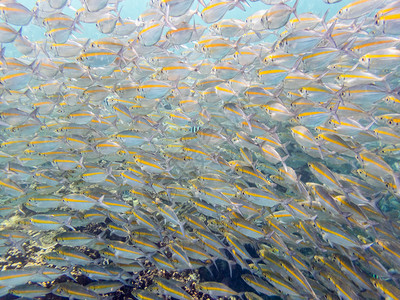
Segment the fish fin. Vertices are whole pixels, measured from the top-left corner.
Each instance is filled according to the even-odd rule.
[[[76,229],[70,225],[72,220],[72,217],[71,216],[65,221],[64,226],[65,226],[69,228],[74,231],[76,231]]]
[[[4,67],[5,65],[6,67],[7,63],[5,59],[5,58],[4,54],[5,56],[6,47],[3,47],[1,43],[0,46],[1,44],[0,53],[0,61]]]
[[[292,9],[292,11],[298,21],[300,22],[300,19],[297,14],[297,8],[299,1],[300,0],[296,0]]]
[[[29,115],[29,117],[33,119],[39,123],[41,125],[45,125],[38,119],[37,114],[39,109],[38,107],[32,111]]]
[[[169,26],[171,29],[175,30],[177,29],[175,25],[169,20],[170,6],[168,5],[167,4],[166,11],[163,17],[165,24]]]
[[[358,60],[357,63],[348,71],[350,72],[354,71],[360,64],[360,63]]]
[[[328,29],[327,26],[325,22],[323,22],[323,26],[326,28],[327,28],[325,33],[323,37],[323,39],[329,40],[328,41],[334,48],[338,48],[337,47],[336,43],[332,37],[332,34],[334,29],[336,25],[337,20],[335,20]]]
[[[243,11],[245,11],[245,9],[241,2],[243,2],[247,4],[247,6],[249,6],[247,2],[245,1],[247,0],[233,0],[234,4],[234,5],[231,9],[230,7],[230,10],[234,8],[233,7],[237,7]]]

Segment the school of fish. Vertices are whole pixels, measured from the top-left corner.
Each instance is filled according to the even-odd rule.
[[[0,7],[0,171],[0,255],[6,260],[0,273],[0,295],[10,294],[27,299],[52,295],[74,299],[123,299],[115,292],[124,287],[131,292],[124,299],[194,299],[193,290],[213,298],[233,296],[237,299],[265,299],[269,295],[285,299],[400,299],[400,164],[400,0],[357,0],[343,6],[333,18],[312,13],[296,13],[300,1],[260,0],[266,8],[241,19],[224,18],[227,11],[247,11],[256,0],[152,0],[136,20],[120,17],[120,11],[136,9],[118,0],[80,0],[81,7],[73,7],[68,0],[38,0],[32,10],[13,0],[0,0]],[[157,269],[175,273],[207,267],[211,275],[221,271],[221,260],[227,265],[226,279],[237,277],[236,281],[202,281],[191,284],[155,276],[147,289],[132,288],[141,271]],[[12,251],[24,256],[31,245],[46,248],[38,265],[13,267],[6,262]],[[23,32],[32,25],[44,28],[45,36],[39,40],[29,40]],[[102,38],[83,38],[88,23],[94,23]],[[76,279],[78,275],[90,283],[85,285]],[[339,0],[323,0],[329,4]]]

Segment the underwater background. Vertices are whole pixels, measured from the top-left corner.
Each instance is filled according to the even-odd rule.
[[[0,267],[0,299],[219,299],[400,299],[399,278],[400,266],[399,215],[400,179],[399,167],[400,127],[399,71],[400,61],[400,1],[388,0],[296,0],[201,0],[70,0],[0,0]]]

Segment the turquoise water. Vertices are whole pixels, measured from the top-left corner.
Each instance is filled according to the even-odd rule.
[[[329,12],[326,18],[329,18],[336,14],[341,7],[351,2],[351,0],[346,0],[333,4],[327,4],[322,1],[317,1],[299,0],[298,11],[299,13],[312,12],[321,17],[329,8]],[[151,6],[146,1],[128,0],[124,0],[121,4],[120,9],[122,6],[121,15],[122,18],[129,18],[133,20],[137,19],[141,13]],[[260,2],[249,2],[250,7],[245,6],[245,12],[239,9],[235,9],[226,13],[225,18],[232,18],[243,19],[259,10],[266,9],[268,6]],[[29,40],[38,41],[43,40],[45,31],[43,27],[42,27],[31,24],[23,29],[23,35],[27,36]],[[96,39],[106,36],[98,31],[94,24],[84,24],[84,30],[83,34],[75,33],[76,37],[82,37]],[[76,9],[80,7],[81,3],[77,0],[71,0],[71,8],[64,9],[63,12],[72,17],[74,16]],[[21,0],[20,3],[32,10],[35,6],[36,1],[26,0]],[[15,48],[11,45],[6,45],[6,54],[11,53],[17,57],[21,56],[18,52],[14,52]],[[295,1],[289,1],[287,5],[293,5]],[[199,24],[203,23],[200,18]],[[197,6],[193,5],[193,9]]]
[[[153,16],[142,22],[137,18],[152,5],[144,1],[124,0],[116,8],[123,22],[136,21],[137,28],[127,35],[117,35],[120,24],[111,26],[110,34],[102,34],[95,25],[82,22],[69,34],[69,25],[46,28],[36,16],[22,31],[34,50],[22,56],[15,46],[21,37],[5,25],[1,28],[14,34],[17,40],[4,41],[0,72],[0,255],[0,295],[10,299],[23,295],[48,299],[140,299],[146,295],[152,299],[205,299],[231,296],[237,299],[369,299],[398,298],[400,265],[399,255],[400,141],[400,100],[399,91],[400,39],[399,3],[392,1],[343,1],[330,5],[315,0],[298,2],[297,15],[310,11],[320,18],[329,9],[326,20],[300,20],[301,29],[289,29],[288,22],[296,17],[290,11],[295,1],[288,1],[277,14],[263,14],[262,23],[243,22],[252,14],[272,7],[259,1],[244,3],[245,11],[231,5],[235,0],[206,2],[205,8],[195,1],[191,8],[200,10],[185,24],[167,16],[157,1],[153,2]],[[62,25],[71,23],[82,2],[73,0],[65,8],[43,13],[44,18],[61,11],[70,17]],[[228,7],[214,20],[206,23],[207,9],[215,3]],[[176,0],[166,1],[173,13],[179,15]],[[45,33],[60,29],[67,35],[46,37]],[[35,10],[35,1],[21,1],[30,10]],[[337,12],[351,3],[349,15]],[[100,11],[96,19],[104,18],[105,12]],[[0,8],[5,13],[9,4]],[[11,25],[17,32],[21,26]]]

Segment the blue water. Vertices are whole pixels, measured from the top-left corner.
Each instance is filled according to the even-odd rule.
[[[334,16],[340,8],[353,1],[350,0],[346,0],[333,4],[327,4],[320,0],[299,0],[297,12],[300,14],[306,12],[311,12],[322,17],[329,8],[327,19],[328,19]],[[148,1],[134,0],[126,0],[120,3],[119,9],[121,8],[121,18],[129,18],[133,20],[138,18],[140,14],[150,7]],[[245,6],[245,12],[236,7],[224,16],[225,19],[234,18],[245,20],[249,16],[257,11],[266,9],[270,6],[260,2],[248,2],[251,7]],[[28,26],[24,26],[23,35],[32,41],[41,41],[45,39],[45,31],[43,27],[39,27],[32,22]],[[82,34],[78,33],[73,33],[77,37],[84,37],[93,39],[97,39],[106,36],[97,30],[95,24],[89,24],[85,23]],[[71,0],[70,7],[66,7],[62,12],[73,17],[75,13],[75,10],[81,7],[80,1],[76,0]],[[19,57],[20,55],[15,49],[12,44],[6,44],[6,56],[12,56]],[[36,1],[30,0],[21,0],[20,3],[31,9],[35,7]],[[197,17],[195,21],[199,24],[203,24],[201,18]],[[197,2],[195,1],[191,9],[196,9]],[[296,2],[294,1],[290,1],[286,3],[291,6]],[[199,6],[199,10],[201,11],[203,7]]]

